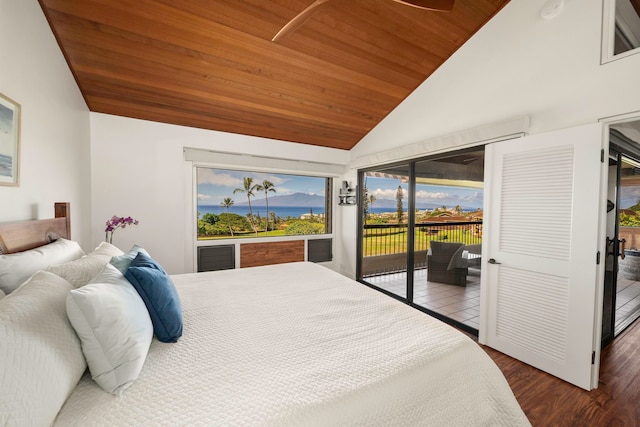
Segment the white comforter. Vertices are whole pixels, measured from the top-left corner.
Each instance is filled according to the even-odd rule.
[[[59,414],[56,426],[177,425],[247,426],[258,425],[348,425],[513,426],[529,424],[499,369],[479,346],[464,335],[437,320],[321,266],[309,262],[282,265],[173,276],[182,301],[184,317],[184,335],[177,344],[166,344],[154,340],[141,375],[121,397],[104,393],[86,374]]]

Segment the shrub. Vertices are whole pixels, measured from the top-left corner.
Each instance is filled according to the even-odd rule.
[[[324,224],[320,223],[313,223],[306,221],[301,220],[290,223],[285,232],[286,235],[299,235],[320,234],[324,233]]]
[[[217,214],[211,213],[207,213],[203,215],[202,220],[203,221],[208,224],[214,225],[215,224],[220,220],[220,218]]]

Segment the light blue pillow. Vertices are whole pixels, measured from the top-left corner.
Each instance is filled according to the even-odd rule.
[[[182,335],[183,325],[181,303],[173,282],[169,276],[160,265],[145,253],[139,252],[131,263],[125,275],[140,295],[146,306],[152,321],[154,333],[159,341],[166,342],[176,342]]]
[[[126,253],[122,255],[112,257],[110,263],[114,266],[124,275],[137,254],[141,252],[148,256],[149,256],[148,252],[143,248],[136,244]]]

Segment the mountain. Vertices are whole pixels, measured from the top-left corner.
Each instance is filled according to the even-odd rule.
[[[324,207],[325,203],[325,198],[321,196],[302,193],[295,193],[290,195],[272,196],[268,197],[269,206],[294,207]],[[391,212],[395,212],[396,208],[396,199],[377,199],[373,205],[373,209],[387,209]],[[417,208],[422,210],[438,208],[442,207],[442,204],[432,203],[418,203]],[[265,207],[265,199],[263,197],[258,199],[252,198],[251,203],[252,207]],[[474,211],[477,207],[467,206],[461,206],[464,211]],[[235,206],[248,206],[247,202],[236,201]],[[404,198],[403,205],[406,211],[409,202]],[[449,209],[455,206],[448,206]]]
[[[387,209],[391,212],[396,212],[397,201],[394,199],[376,199],[372,206],[376,210],[383,209]],[[444,205],[441,203],[424,203],[418,202],[416,207],[421,210],[430,209],[440,208]],[[465,211],[475,211],[478,207],[468,206],[460,206]],[[405,199],[403,199],[403,206],[406,211],[408,205],[408,201]],[[451,206],[447,205],[448,208],[452,208],[456,206]]]
[[[290,195],[276,196],[269,196],[268,200],[269,202],[269,206],[294,207],[325,207],[325,199],[323,196],[313,195],[302,193],[295,193]],[[259,199],[252,199],[250,204],[254,207],[264,207],[266,204],[265,198]],[[249,202],[236,202],[235,206],[247,206]]]

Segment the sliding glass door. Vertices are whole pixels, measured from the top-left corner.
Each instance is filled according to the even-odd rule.
[[[415,242],[414,250],[416,258],[424,262],[424,268],[414,270],[414,294],[413,303],[434,313],[477,330],[479,325],[480,281],[484,159],[484,149],[415,162],[416,188],[414,196],[416,201]]]
[[[362,197],[359,247],[360,267],[358,277],[360,281],[402,299],[420,309],[469,331],[477,333],[479,316],[484,158],[484,148],[469,150],[412,161],[401,165],[381,167],[360,171]]]
[[[398,297],[407,299],[408,225],[408,215],[407,196],[409,191],[410,171],[409,165],[404,164],[391,167],[374,169],[360,174],[362,193],[360,209],[361,214],[360,223],[361,238],[360,240],[361,266],[359,275],[362,280]]]

